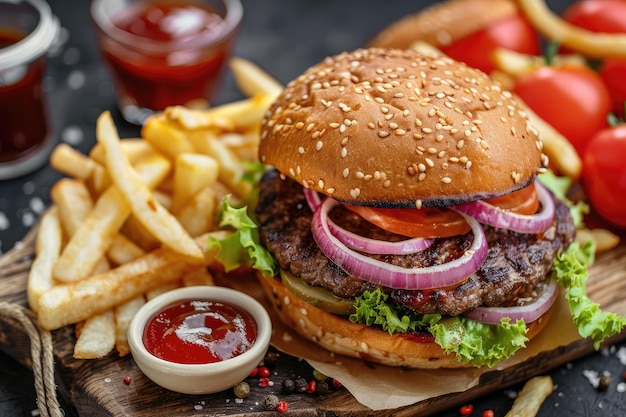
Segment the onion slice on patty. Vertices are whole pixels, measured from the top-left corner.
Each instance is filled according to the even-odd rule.
[[[372,283],[396,289],[413,289],[418,290],[456,286],[465,280],[481,266],[487,255],[487,241],[483,230],[478,221],[460,212],[470,226],[474,236],[471,246],[462,256],[447,263],[427,267],[405,268],[378,260],[352,250],[343,243],[331,232],[328,215],[331,209],[340,203],[335,200],[326,197],[322,202],[319,208],[314,212],[312,226],[312,233],[319,247],[331,261],[351,274]]]
[[[481,223],[490,225],[494,227],[506,229],[521,233],[529,233],[527,234],[541,233],[547,230],[552,224],[555,210],[554,200],[549,191],[538,181],[536,181],[536,190],[539,201],[541,205],[541,209],[538,213],[531,215],[527,215],[519,214],[505,210],[481,200],[460,204],[451,207],[457,210],[475,218]]]
[[[327,219],[330,232],[349,248],[362,252],[373,254],[406,255],[418,252],[427,248],[435,241],[431,239],[415,238],[392,242],[373,239],[362,236],[351,232],[338,225],[330,219]],[[320,206],[322,201],[318,193],[306,188],[303,189],[308,205],[314,213]]]
[[[545,284],[541,295],[528,304],[519,306],[497,307],[478,307],[470,311],[462,314],[467,318],[487,324],[500,324],[502,318],[510,318],[512,322],[522,318],[526,324],[535,321],[548,311],[555,301],[558,293],[558,286],[554,278],[549,278]]]

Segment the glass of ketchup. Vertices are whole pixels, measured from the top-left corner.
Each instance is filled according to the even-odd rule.
[[[48,122],[47,107],[43,86],[48,51],[55,38],[59,28],[58,20],[53,16],[47,2],[39,0],[0,0],[0,180],[12,178],[34,171],[46,162],[53,145],[53,135]]]
[[[102,55],[110,70],[116,89],[119,107],[125,119],[131,123],[142,124],[152,113],[173,105],[184,105],[197,108],[207,107],[218,91],[225,65],[232,49],[243,19],[243,9],[240,0],[92,0],[91,13]]]

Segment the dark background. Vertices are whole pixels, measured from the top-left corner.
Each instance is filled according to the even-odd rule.
[[[235,54],[253,61],[285,83],[325,57],[364,45],[372,36],[388,24],[433,2],[362,0],[331,1],[285,0],[243,0],[246,16]],[[68,143],[85,153],[93,146],[96,118],[104,110],[112,110],[122,137],[137,136],[140,129],[124,122],[116,111],[112,85],[98,55],[88,17],[88,0],[50,0],[50,5],[60,21],[63,29],[56,48],[51,54],[46,81],[51,118],[56,140]],[[613,346],[588,357],[554,370],[551,374],[555,383],[555,391],[545,402],[538,416],[626,416],[626,393],[618,392],[618,383],[623,382],[626,366],[620,362],[616,353],[621,346]],[[23,237],[50,202],[49,189],[61,176],[47,166],[31,174],[14,180],[0,181],[0,254],[7,252]],[[32,377],[29,371],[0,352],[0,416],[30,416],[36,408]],[[522,386],[517,386],[474,401],[474,416],[481,416],[485,409],[494,409],[496,417],[504,415],[511,405],[515,393]],[[582,373],[587,370],[612,373],[612,383],[606,391],[597,391]],[[217,103],[232,101],[242,97],[229,76]],[[569,1],[549,1],[555,11],[561,11]],[[460,415],[455,407],[439,417],[450,417]],[[66,406],[66,414],[73,415],[72,406]]]

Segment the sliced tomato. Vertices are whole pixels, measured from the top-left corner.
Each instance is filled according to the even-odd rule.
[[[390,232],[407,237],[421,237],[426,238],[449,237],[464,234],[470,231],[470,227],[462,216],[456,212],[450,209],[434,207],[428,207],[420,209],[384,208],[377,208],[362,206],[350,206],[346,205],[347,208],[358,214],[366,220],[375,225]]]
[[[509,194],[499,197],[483,200],[486,202],[499,208],[519,214],[530,215],[535,214],[539,208],[539,202],[535,188],[535,182],[526,187]]]

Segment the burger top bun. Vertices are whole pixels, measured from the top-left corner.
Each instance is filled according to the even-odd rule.
[[[419,12],[407,16],[393,23],[385,28],[367,43],[371,47],[378,47],[408,49],[415,41],[420,40],[440,48],[451,44],[487,26],[491,23],[515,14],[517,10],[514,0],[448,0],[431,5]]]
[[[259,159],[305,186],[348,204],[394,207],[439,206],[501,195],[526,186],[547,163],[536,129],[531,126],[524,111],[513,97],[483,73],[447,57],[406,50],[370,48],[348,52],[326,59],[289,83],[267,113],[262,123]]]

